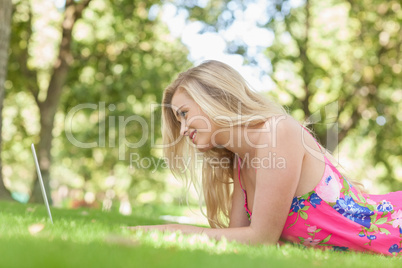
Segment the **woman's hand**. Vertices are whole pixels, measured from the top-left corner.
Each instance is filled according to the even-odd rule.
[[[189,225],[181,224],[167,224],[165,225],[153,225],[141,226],[125,227],[128,229],[136,231],[139,230],[146,232],[155,230],[163,232],[172,232],[179,231],[184,234],[204,234],[213,239],[220,240],[223,236],[229,241],[237,241],[241,243],[252,244],[259,244],[266,243],[266,241],[262,240],[260,234],[254,230],[250,226],[231,228],[224,228],[220,229],[214,228],[207,228]],[[270,244],[278,242],[276,241],[270,242]]]
[[[175,231],[180,230],[180,229],[177,224],[166,224],[162,225],[154,225],[136,226],[130,226],[125,228],[136,231],[138,230],[142,230],[146,232],[155,230],[163,232],[168,231],[174,232]]]

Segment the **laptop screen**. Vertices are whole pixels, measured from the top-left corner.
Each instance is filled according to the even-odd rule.
[[[48,214],[52,224],[53,224],[53,222],[49,204],[46,193],[42,177],[38,161],[36,154],[35,148],[33,143],[32,142],[31,148],[34,159],[35,164],[37,172],[38,178],[41,188],[42,195],[48,212]]]

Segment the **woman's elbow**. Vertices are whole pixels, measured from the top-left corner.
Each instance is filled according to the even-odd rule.
[[[251,225],[250,226],[252,239],[249,241],[253,244],[258,245],[274,245],[278,243],[280,236],[280,232],[279,234],[276,232],[272,231],[267,228],[262,229],[256,228]]]

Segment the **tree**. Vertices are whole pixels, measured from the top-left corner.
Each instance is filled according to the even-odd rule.
[[[74,175],[82,179],[85,192],[114,192],[118,199],[129,190],[131,200],[139,205],[138,196],[143,192],[161,193],[165,191],[166,185],[165,177],[155,170],[161,171],[161,165],[155,165],[161,156],[161,151],[151,144],[161,139],[160,127],[161,121],[160,110],[152,111],[151,109],[161,103],[163,90],[167,85],[179,72],[190,66],[187,56],[187,50],[179,41],[172,38],[158,16],[150,17],[149,10],[158,8],[158,1],[139,2],[127,1],[112,1],[111,5],[100,6],[92,8],[93,14],[80,23],[79,30],[86,33],[86,37],[76,41],[72,51],[76,51],[77,59],[68,78],[69,89],[62,102],[63,112],[66,116],[78,105],[85,103],[95,104],[94,109],[83,109],[73,120],[74,128],[71,133],[82,143],[98,143],[90,148],[81,148],[69,140],[66,132],[71,129],[64,128],[61,136],[62,148],[57,156],[62,161],[67,158],[71,168],[75,167]],[[144,159],[142,166],[129,161]],[[144,137],[142,146],[126,145],[140,143]],[[115,183],[105,183],[106,178]],[[162,202],[159,195],[155,195],[157,200]],[[66,181],[62,173],[58,176]],[[85,67],[81,68],[84,61]],[[143,124],[149,127],[144,128]]]
[[[161,152],[152,147],[150,128],[144,133],[142,126],[134,121],[128,121],[135,116],[142,117],[150,127],[150,119],[154,120],[153,142],[160,140],[160,111],[151,111],[152,105],[161,103],[163,89],[177,73],[190,65],[186,57],[187,49],[179,42],[170,36],[167,28],[159,19],[159,15],[150,13],[150,9],[157,10],[159,1],[95,0],[85,9],[80,20],[76,20],[72,33],[69,53],[61,54],[65,57],[69,73],[63,73],[64,84],[60,94],[57,109],[51,111],[53,115],[52,131],[47,133],[52,135],[52,162],[50,173],[53,190],[61,185],[76,189],[82,193],[89,192],[98,194],[101,201],[106,191],[113,192],[113,196],[124,195],[131,189],[131,196],[135,200],[140,192],[147,190],[163,191],[165,183],[160,174],[153,172],[155,165],[142,169],[129,168],[130,154],[136,153],[142,157],[158,160]],[[38,13],[36,1],[15,1],[16,12],[13,18],[12,52],[9,69],[9,94],[6,99],[9,104],[7,119],[12,125],[7,131],[6,159],[14,181],[21,185],[29,180],[35,169],[30,165],[31,156],[26,154],[25,148],[33,141],[38,141],[42,128],[36,114],[42,113],[36,102],[45,103],[51,83],[54,73],[52,54],[52,44],[59,52],[61,41],[55,38],[61,30],[51,25],[66,25],[54,13],[54,6],[50,6],[52,20],[46,20],[46,28],[37,31]],[[79,105],[88,103],[96,105],[97,109],[82,109],[69,119],[70,112]],[[122,142],[133,143],[141,139],[142,134],[147,136],[147,142],[138,148],[129,148]],[[69,139],[68,133],[82,143],[99,142],[95,147],[85,148]],[[39,33],[50,32],[53,39],[44,41]],[[111,178],[118,183],[112,186],[103,182]],[[47,47],[43,54],[38,52],[37,47]],[[60,12],[66,13],[68,8],[61,8]],[[84,3],[74,1],[73,5],[79,5]],[[121,119],[123,127],[118,127]]]
[[[11,28],[11,24],[12,4],[11,0],[0,0],[0,153],[2,149],[2,139],[1,135],[2,131],[2,116],[4,93],[5,90],[4,85],[6,79],[7,71],[8,52]],[[5,186],[4,183],[2,173],[2,166],[1,155],[0,158],[0,199],[12,200],[11,194]]]
[[[38,159],[47,193],[51,204],[50,186],[49,182],[51,159],[51,148],[53,137],[52,130],[53,132],[54,119],[60,100],[67,75],[74,58],[71,52],[72,34],[75,23],[80,19],[84,10],[92,0],[85,0],[78,2],[71,0],[66,0],[64,15],[64,19],[61,25],[62,29],[62,36],[57,59],[55,62],[51,71],[51,76],[45,99],[42,101],[38,98],[39,92],[39,86],[37,80],[38,75],[35,70],[30,69],[28,65],[28,58],[21,58],[21,65],[23,73],[34,81],[28,88],[31,92],[39,108],[40,114],[40,130],[38,148]],[[30,202],[39,202],[42,200],[40,186],[38,180],[35,180]]]
[[[267,26],[273,28],[278,38],[272,47],[265,51],[273,64],[273,78],[279,87],[278,94],[286,95],[286,104],[303,117],[315,121],[315,116],[321,117],[321,121],[313,126],[320,140],[332,151],[340,145],[347,135],[351,137],[346,144],[358,151],[374,151],[367,156],[365,165],[376,167],[383,166],[381,174],[371,179],[384,182],[392,189],[400,188],[401,184],[397,179],[396,163],[402,160],[394,156],[401,155],[401,148],[397,146],[402,130],[398,123],[398,112],[400,107],[392,101],[393,97],[400,95],[401,82],[398,78],[401,71],[400,64],[402,60],[400,53],[402,44],[401,29],[392,25],[400,25],[401,6],[395,1],[384,2],[378,1],[368,3],[363,1],[332,2],[306,1],[305,5],[290,10],[288,15],[282,20],[271,21]],[[328,129],[325,123],[325,109],[335,102],[337,112],[331,114],[339,129],[333,128]],[[359,150],[360,143],[355,142],[363,137],[370,142]],[[286,13],[282,4],[280,11]],[[325,108],[314,114],[321,107]],[[370,174],[364,174],[360,177],[365,177]],[[352,158],[359,158],[358,154]],[[331,144],[335,137],[336,142]],[[304,93],[298,89],[303,88]],[[367,170],[363,168],[360,172]]]
[[[312,121],[312,126],[319,140],[331,151],[338,149],[340,145],[344,145],[343,149],[368,153],[364,165],[374,166],[380,174],[373,178],[385,182],[389,188],[397,189],[401,187],[399,166],[401,162],[401,149],[398,141],[402,133],[400,122],[401,81],[399,77],[401,72],[401,17],[402,9],[399,1],[322,1],[308,0],[297,5],[292,1],[272,1],[265,4],[266,21],[258,26],[273,32],[275,36],[273,45],[264,49],[264,53],[271,63],[272,70],[266,69],[262,72],[269,75],[276,85],[276,89],[268,93],[290,109],[293,116],[302,121]],[[236,16],[248,9],[248,5],[257,1],[224,0],[203,2],[207,8],[201,8],[198,1],[176,1],[189,11],[189,19],[197,19],[205,24],[204,31],[223,32],[231,26]],[[244,41],[240,38],[228,43],[228,52],[242,55],[248,64],[258,64],[254,57],[250,55]],[[367,168],[355,167],[363,178],[367,176]],[[352,159],[361,158],[361,155],[353,155]],[[357,142],[364,137],[367,143]]]
[[[400,1],[362,1],[350,0],[348,12],[351,22],[361,21],[360,25],[356,24],[351,28],[354,34],[352,41],[352,52],[354,56],[350,70],[346,73],[345,77],[355,89],[356,93],[352,96],[357,108],[355,113],[359,116],[359,120],[356,128],[360,136],[367,137],[372,141],[369,147],[369,163],[378,168],[378,180],[394,189],[400,189],[402,185],[402,177],[400,168],[402,161],[402,149],[400,145],[400,138],[402,134],[401,118],[402,84],[401,76],[402,70],[402,27],[402,6]]]

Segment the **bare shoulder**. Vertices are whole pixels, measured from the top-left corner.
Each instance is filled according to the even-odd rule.
[[[260,135],[259,139],[261,143],[268,144],[269,147],[274,148],[290,149],[295,150],[299,150],[303,151],[302,140],[302,127],[299,122],[289,115],[279,115],[271,117],[266,123],[265,126],[268,130],[268,135]]]
[[[300,123],[291,116],[289,115],[279,115],[277,116],[273,116],[267,121],[271,130],[275,130],[283,132],[282,134],[289,132],[290,133],[299,132],[301,128],[301,127]]]
[[[285,115],[272,117],[264,125],[266,132],[261,132],[258,138],[258,143],[259,147],[256,147],[255,154],[257,160],[262,161],[265,159],[270,158],[272,162],[277,159],[276,164],[281,163],[287,163],[287,165],[292,162],[295,163],[302,163],[306,152],[303,144],[302,135],[302,127],[299,122],[290,116]]]

